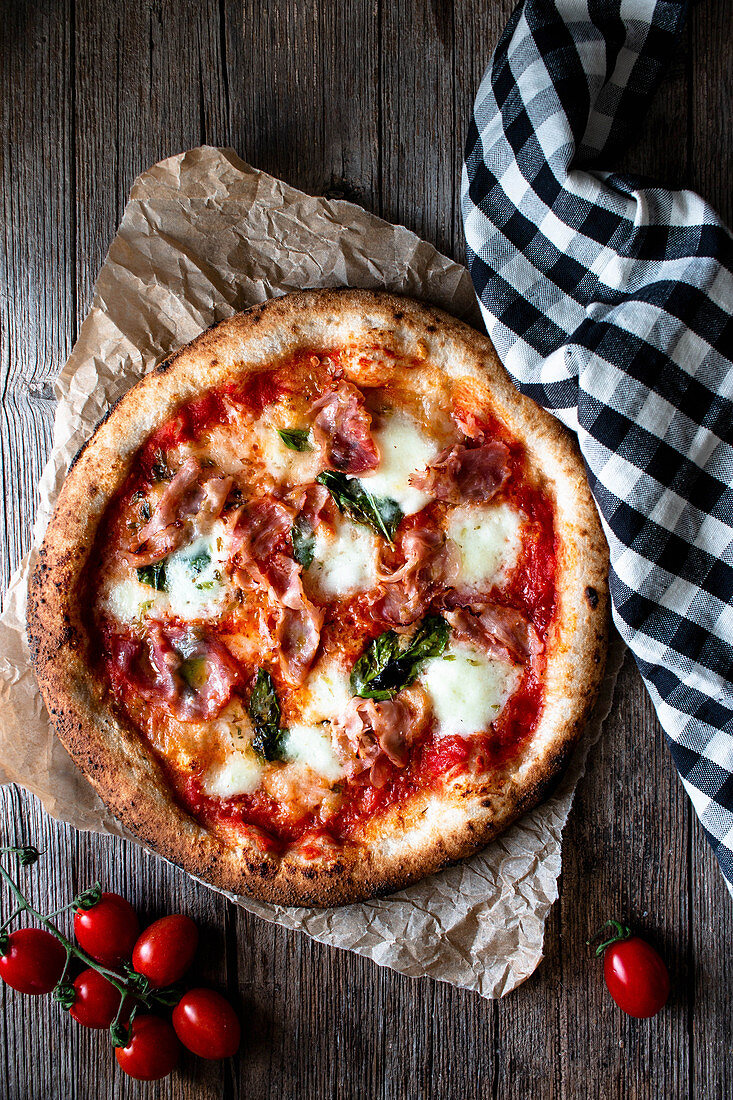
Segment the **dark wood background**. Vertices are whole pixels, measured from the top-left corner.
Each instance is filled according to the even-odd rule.
[[[131,844],[77,833],[47,817],[33,798],[13,787],[0,793],[3,843],[31,839],[46,853],[39,871],[28,875],[36,903],[54,909],[95,878],[127,895],[146,917],[183,909],[205,929],[200,975],[226,989],[242,1010],[245,1039],[239,1058],[223,1065],[190,1061],[160,1086],[140,1086],[117,1073],[104,1035],[81,1030],[51,1002],[0,990],[0,1096],[5,1100],[127,1097],[420,1098],[730,1098],[733,1094],[733,905],[676,775],[639,675],[627,660],[612,717],[580,788],[566,836],[560,898],[547,922],[546,959],[527,984],[498,1004],[427,979],[411,980],[250,917]],[[204,142],[232,147],[245,159],[312,193],[340,193],[390,220],[402,222],[449,254],[463,259],[458,183],[463,141],[473,95],[513,3],[507,0],[111,0],[5,1],[0,9],[0,109],[2,113],[2,253],[0,257],[1,467],[4,501],[0,538],[4,582],[29,544],[39,474],[49,448],[53,417],[52,380],[71,350],[135,175],[158,159]],[[700,191],[732,223],[733,0],[703,0],[693,8],[677,57],[635,145],[621,166]],[[632,919],[660,946],[673,973],[674,992],[669,1006],[651,1022],[625,1019],[609,999],[584,940],[607,915]]]

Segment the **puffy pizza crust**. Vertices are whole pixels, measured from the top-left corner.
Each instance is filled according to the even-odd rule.
[[[325,906],[348,903],[400,888],[480,849],[539,801],[562,770],[594,702],[604,668],[608,621],[608,553],[579,453],[572,438],[559,422],[515,389],[488,338],[433,307],[378,291],[326,290],[294,293],[242,312],[204,332],[157,367],[129,391],[105,417],[73,463],[47,531],[30,584],[28,608],[28,635],[39,684],[59,738],[115,816],[146,844],[190,872],[219,887],[276,903]],[[558,610],[548,639],[545,706],[532,742],[507,773],[481,782],[462,778],[440,793],[421,793],[369,823],[365,849],[327,851],[317,860],[288,851],[282,858],[263,853],[253,841],[239,837],[230,847],[174,803],[161,768],[138,733],[111,708],[106,683],[94,672],[85,622],[84,569],[106,506],[122,485],[142,444],[181,404],[208,389],[282,359],[301,348],[352,345],[382,345],[425,362],[416,372],[416,385],[427,386],[435,369],[484,389],[495,414],[527,447],[530,464],[545,476],[544,488],[554,501],[558,542]],[[364,373],[355,371],[355,381],[366,382]]]

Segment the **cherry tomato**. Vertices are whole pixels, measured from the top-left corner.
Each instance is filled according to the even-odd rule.
[[[47,994],[56,986],[62,974],[66,959],[66,951],[60,942],[50,932],[35,928],[22,928],[9,934],[5,952],[0,958],[0,976],[9,985],[21,993],[36,995]]]
[[[100,1029],[109,1027],[116,1016],[120,1005],[121,994],[105,977],[92,968],[87,968],[79,974],[73,983],[76,994],[74,1002],[69,1011],[71,1016],[80,1024],[89,1028]]]
[[[616,934],[598,949],[604,956],[604,976],[607,987],[616,1004],[627,1014],[636,1018],[646,1018],[656,1015],[666,1003],[670,992],[670,980],[667,968],[659,953],[648,943],[617,921],[609,922],[614,928]]]
[[[180,914],[174,914],[159,919],[142,932],[134,947],[132,958],[134,969],[147,977],[153,987],[158,988],[168,985],[179,980],[190,966],[197,948],[199,935],[196,924],[187,916]]]
[[[126,1047],[115,1047],[115,1054],[118,1064],[127,1075],[139,1080],[156,1080],[169,1075],[178,1063],[181,1050],[180,1044],[172,1027],[166,1020],[153,1015],[143,1014],[135,1017],[130,1027],[130,1034]]]
[[[114,966],[130,958],[134,946],[140,930],[138,918],[129,902],[116,893],[103,892],[99,902],[87,910],[77,909],[74,918],[74,933],[80,945],[92,958],[106,966]]]
[[[240,1023],[232,1007],[227,1000],[214,990],[203,988],[197,988],[186,992],[173,1011],[172,1020],[177,1036],[188,1049],[200,1057],[213,1060],[231,1057],[240,1045]]]

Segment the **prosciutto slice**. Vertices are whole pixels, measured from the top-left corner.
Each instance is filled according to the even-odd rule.
[[[339,733],[357,758],[352,768],[353,774],[370,768],[370,783],[376,787],[384,786],[391,772],[390,764],[402,769],[409,761],[411,744],[424,728],[430,710],[420,688],[406,690],[396,699],[381,701],[353,698],[347,707]]]
[[[297,687],[303,683],[318,650],[324,614],[307,599],[302,584],[302,568],[289,551],[288,542],[296,512],[281,501],[271,499],[259,501],[240,511],[235,521],[232,540],[238,551],[243,568],[256,582],[266,587],[271,598],[277,606],[277,625],[275,634],[278,645],[281,670],[286,680]],[[320,497],[316,495],[311,505],[315,508]]]
[[[229,651],[218,639],[178,628],[168,629],[153,623],[144,639],[121,638],[114,654],[116,667],[124,680],[133,683],[143,698],[165,703],[173,715],[183,720],[210,719],[216,717],[228,702],[239,677],[239,671]]]
[[[316,414],[313,424],[314,435],[322,450],[325,460],[332,469],[355,475],[375,470],[379,464],[380,456],[371,434],[371,415],[365,408],[363,395],[357,387],[347,381],[341,381],[338,386],[315,402],[313,408]]]
[[[489,651],[501,656],[507,656],[514,661],[522,664],[534,662],[544,648],[533,624],[517,610],[497,604],[482,604],[477,615],[461,607],[445,615],[456,636],[477,643]]]
[[[458,504],[466,502],[488,502],[501,490],[510,476],[509,451],[505,444],[496,439],[473,447],[459,444],[443,451],[438,457],[424,472],[412,475],[410,484],[442,501]]]
[[[409,625],[423,616],[429,605],[437,586],[446,581],[451,567],[444,533],[434,524],[426,523],[409,528],[402,537],[401,546],[405,559],[404,564],[392,573],[382,571],[379,575],[383,594],[375,604],[373,612],[376,617],[392,625]]]
[[[206,476],[197,458],[189,457],[183,464],[166,487],[150,519],[137,531],[131,557],[136,566],[148,564],[162,559],[190,540],[191,536],[201,533],[220,515],[233,484],[233,478],[220,474]]]
[[[286,542],[291,530],[295,514],[284,502],[271,498],[264,498],[240,509],[232,517],[233,528],[232,545],[238,549],[243,561],[251,557],[256,563],[265,562]]]

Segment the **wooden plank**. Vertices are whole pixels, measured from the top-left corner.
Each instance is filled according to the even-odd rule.
[[[0,411],[0,448],[4,513],[0,534],[3,587],[27,545],[37,498],[36,486],[50,433],[53,413],[51,382],[70,349],[74,334],[74,294],[72,264],[72,224],[69,217],[70,191],[70,75],[63,61],[69,52],[68,4],[13,5],[4,18],[5,47],[2,52],[2,81],[7,93],[0,96],[2,171],[2,247],[0,251],[0,371],[2,375],[2,407]]]
[[[231,144],[245,160],[310,193],[344,196],[375,210],[378,199],[378,133],[377,0],[345,0],[337,4],[306,0],[268,5],[248,0],[224,5]]]
[[[733,1096],[733,1014],[731,1010],[731,990],[733,986],[733,905],[714,864],[712,854],[699,824],[693,817],[690,839],[690,945],[687,974],[689,1015],[692,1032],[691,1060],[693,1095],[720,1100]],[[729,227],[733,222],[733,129],[731,125],[733,97],[733,3],[729,0],[712,0],[692,8],[690,14],[692,88],[689,136],[690,152],[690,182],[713,206]]]

